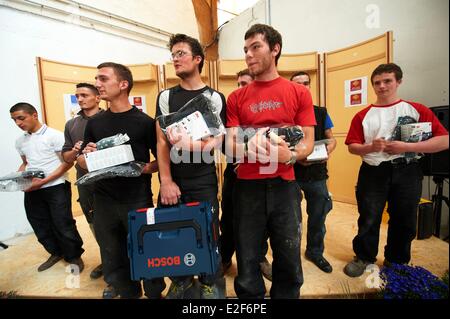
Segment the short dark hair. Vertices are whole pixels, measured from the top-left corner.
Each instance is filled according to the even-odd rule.
[[[254,78],[254,74],[253,76],[247,68],[243,70],[242,70],[237,73],[237,77],[246,76],[250,76],[253,80]]]
[[[90,89],[95,95],[99,95],[98,89],[93,85],[88,83],[84,83],[85,82],[81,83],[78,83],[76,86],[76,88],[84,88],[82,87]]]
[[[32,114],[37,113],[37,111],[35,107],[28,103],[24,102],[21,102],[17,103],[10,108],[10,113],[13,113],[19,111],[24,111],[25,113]]]
[[[268,25],[262,24],[254,24],[249,28],[245,34],[244,39],[246,40],[251,37],[252,37],[257,34],[261,34],[263,35],[265,40],[269,45],[270,50],[273,50],[276,44],[279,44],[280,48],[280,52],[278,54],[275,59],[275,65],[277,65],[279,57],[281,56],[282,42],[282,37],[280,33],[272,27]]]
[[[168,46],[169,50],[172,50],[173,46],[176,44],[181,42],[186,43],[190,46],[193,56],[200,56],[202,59],[199,65],[199,74],[200,72],[201,74],[204,63],[205,58],[204,51],[199,41],[196,39],[187,35],[178,33],[171,36],[169,42]]]
[[[97,69],[108,67],[113,69],[117,77],[122,81],[124,80],[128,82],[128,86],[127,93],[129,94],[132,89],[133,85],[133,77],[131,72],[129,68],[121,64],[116,63],[112,62],[104,62],[97,66]]]
[[[372,73],[371,78],[371,82],[373,85],[373,78],[378,75],[380,75],[384,73],[394,73],[395,77],[397,81],[401,80],[403,76],[403,72],[401,68],[397,65],[394,63],[388,63],[386,64],[380,64]]]
[[[310,81],[310,76],[307,72],[301,71],[295,73],[291,76],[290,81],[294,80],[292,79],[295,78],[295,77],[304,75],[308,76],[308,80]]]

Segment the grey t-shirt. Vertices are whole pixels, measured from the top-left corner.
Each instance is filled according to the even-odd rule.
[[[64,133],[65,140],[64,145],[62,149],[62,153],[72,150],[75,144],[79,141],[83,141],[84,137],[85,128],[88,121],[91,117],[87,117],[82,110],[76,115],[79,115],[66,122]],[[77,179],[86,174],[87,170],[83,169],[77,164],[75,165],[77,172]],[[101,108],[96,115],[105,111]]]

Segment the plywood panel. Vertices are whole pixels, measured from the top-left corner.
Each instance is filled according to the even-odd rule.
[[[337,145],[328,162],[328,169],[329,173],[328,186],[329,190],[332,194],[333,199],[339,201],[349,203],[356,204],[355,193],[355,189],[359,168],[362,162],[360,157],[349,153],[346,145],[345,144],[345,136],[336,136]]]
[[[386,63],[386,59],[379,59],[370,62],[334,71],[328,71],[326,79],[327,83],[326,97],[327,105],[327,109],[333,121],[334,125],[333,132],[338,133],[347,133],[350,126],[351,121],[356,113],[368,105],[350,107],[345,107],[345,89],[344,85],[346,80],[367,76],[368,78],[368,95],[367,99],[368,103],[375,101],[376,97],[370,83],[370,75],[377,66],[382,63]]]
[[[370,58],[380,56],[382,55],[386,57],[386,60],[389,53],[388,35],[387,33],[380,36],[349,47],[330,52],[327,53],[327,69],[331,69],[337,67],[360,62]]]
[[[312,53],[296,54],[282,54],[279,59],[277,68],[281,72],[294,72],[299,71],[299,67],[301,66],[301,70],[305,70],[316,71],[318,67],[317,52],[310,52]]]

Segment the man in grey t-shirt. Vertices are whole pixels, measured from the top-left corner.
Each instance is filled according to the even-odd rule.
[[[86,125],[90,117],[104,111],[99,106],[100,98],[98,90],[92,84],[84,83],[80,83],[76,85],[76,98],[81,109],[75,117],[66,123],[64,132],[65,142],[62,151],[64,161],[68,163],[73,163],[80,153],[80,148],[82,144]],[[93,224],[93,192],[92,185],[77,185],[79,197],[78,201],[95,238]],[[90,275],[91,279],[96,279],[102,276],[102,266],[101,264],[94,268]],[[77,178],[78,179],[88,172],[76,164]]]

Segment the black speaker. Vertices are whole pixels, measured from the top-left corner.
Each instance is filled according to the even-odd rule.
[[[449,177],[449,149],[437,153],[427,154],[421,159],[422,170],[425,176],[440,176]],[[432,107],[430,108],[439,120],[444,127],[449,131],[449,106],[438,106],[436,107]]]
[[[431,202],[427,202],[419,204],[418,209],[417,233],[417,239],[426,239],[431,237],[433,233],[433,203]]]

